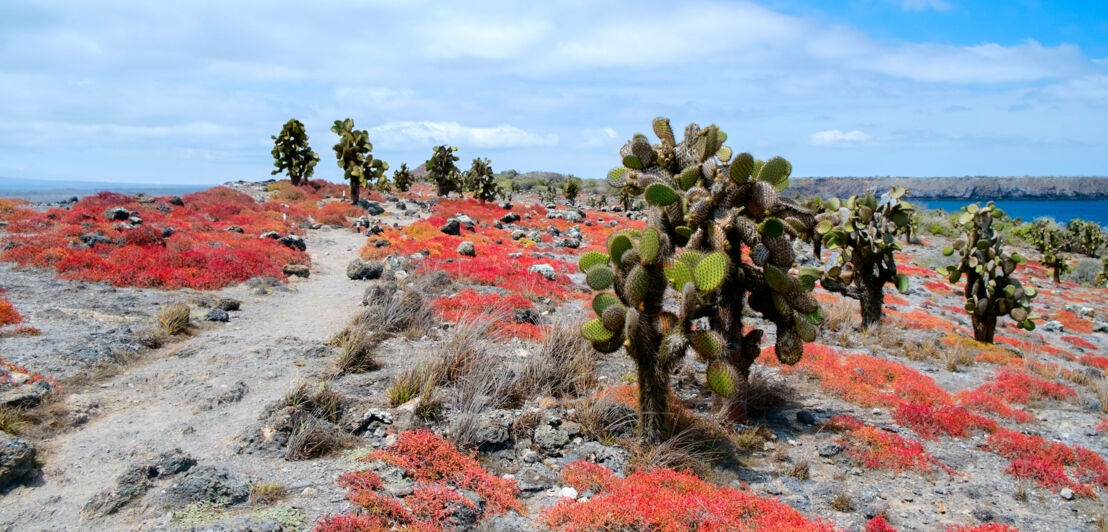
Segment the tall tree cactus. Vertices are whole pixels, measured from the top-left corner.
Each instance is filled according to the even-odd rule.
[[[728,413],[736,422],[746,419],[747,380],[753,360],[759,355],[763,330],[743,328],[744,304],[776,324],[776,355],[784,364],[795,364],[803,356],[803,342],[814,340],[821,317],[819,305],[810,292],[819,271],[798,275],[788,272],[795,262],[791,239],[814,221],[812,213],[777,195],[787,187],[792,165],[779,156],[762,163],[745,152],[732,159],[731,149],[723,145],[727,136],[714,125],[702,129],[690,123],[680,144],[675,141],[668,119],[658,117],[652,126],[662,143],[652,146],[645,136],[637,135],[620,150],[624,166],[609,172],[609,184],[635,196],[641,195],[650,206],[648,226],[642,231],[620,230],[607,237],[607,253],[594,251],[583,254],[578,264],[595,295],[592,305],[597,317],[583,325],[582,334],[600,352],[609,353],[624,347],[637,366],[641,437],[650,442],[670,437],[673,427],[669,404],[669,376],[690,346],[705,361],[707,386],[726,402]]]
[[[312,151],[308,143],[308,136],[302,122],[295,119],[291,119],[284,124],[279,135],[270,137],[274,142],[274,147],[271,152],[274,159],[275,170],[271,171],[272,176],[283,172],[287,174],[293,186],[298,186],[303,182],[311,178],[314,172],[314,168],[319,160],[318,154]]]
[[[1065,237],[1063,231],[1057,224],[1044,219],[1040,219],[1031,224],[1028,238],[1041,255],[1043,265],[1052,268],[1052,275],[1055,283],[1060,283],[1062,275],[1070,271],[1070,265],[1062,253],[1065,243]]]
[[[501,192],[500,186],[496,181],[489,159],[475,158],[472,162],[471,167],[463,176],[463,187],[476,199],[483,203],[490,201],[495,201]]]
[[[877,199],[871,192],[863,197],[853,196],[844,201],[834,198],[821,203],[825,212],[816,216],[815,232],[829,249],[835,249],[834,254],[827,264],[820,280],[822,288],[859,300],[860,304],[863,329],[880,322],[883,316],[884,284],[893,283],[902,294],[908,290],[908,278],[897,271],[893,253],[901,248],[896,239],[899,234],[906,234],[914,209],[910,203],[901,199],[907,191],[901,187],[895,187]]]
[[[330,130],[340,136],[340,141],[332,147],[336,155],[338,166],[344,170],[344,177],[350,184],[350,198],[352,203],[358,203],[361,188],[376,182],[384,173],[388,169],[388,165],[382,160],[374,158],[371,153],[373,148],[367,130],[356,130],[352,119],[348,118],[342,121],[336,120]]]
[[[576,205],[576,200],[580,191],[581,180],[575,176],[570,176],[564,188],[564,194],[569,205]]]
[[[402,192],[407,192],[410,188],[414,181],[414,178],[408,169],[406,163],[402,163],[399,169],[395,170],[393,174],[393,185]]]
[[[998,316],[1008,315],[1027,331],[1035,328],[1032,319],[1037,317],[1030,313],[1030,302],[1037,292],[1031,284],[1025,286],[1012,276],[1017,266],[1025,263],[1026,259],[1015,253],[1008,254],[1004,249],[1001,234],[992,226],[994,219],[1003,217],[1004,213],[990,201],[984,208],[975,203],[964,207],[956,222],[963,229],[963,234],[943,250],[943,254],[949,256],[957,252],[961,255],[959,263],[953,266],[939,268],[937,272],[948,276],[949,283],[957,283],[965,274],[966,282],[964,291],[966,299],[965,309],[970,314],[976,340],[992,344]]]
[[[1078,219],[1074,219],[1067,222],[1065,229],[1066,247],[1071,251],[1084,254],[1091,257],[1098,257],[1098,250],[1104,245],[1104,238],[1103,231],[1099,223]]]
[[[453,153],[458,149],[453,146],[442,145],[434,147],[432,157],[425,164],[428,179],[435,183],[437,187],[437,195],[445,197],[452,192],[462,192],[462,186],[460,178],[460,171],[454,163],[460,159]]]

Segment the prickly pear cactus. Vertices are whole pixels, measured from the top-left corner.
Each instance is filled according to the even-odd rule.
[[[295,119],[290,119],[283,127],[278,136],[270,136],[274,143],[274,147],[271,152],[274,159],[275,170],[271,171],[272,176],[286,171],[293,186],[297,186],[312,177],[315,165],[319,162],[319,155],[312,151],[308,143],[308,137],[303,123]]]
[[[823,212],[816,216],[815,232],[826,246],[835,251],[821,275],[821,287],[831,291],[840,293],[860,301],[863,328],[879,323],[883,316],[884,284],[893,283],[902,294],[908,290],[908,278],[897,272],[893,253],[901,248],[896,238],[907,232],[914,209],[910,203],[901,199],[907,191],[902,187],[895,187],[877,199],[871,192],[863,197],[853,196],[844,201],[835,198],[822,202]]]
[[[482,202],[493,201],[502,193],[501,189],[494,177],[494,173],[491,167],[489,159],[473,158],[471,169],[465,172],[463,176],[463,185],[466,191],[470,192],[474,198]]]
[[[382,160],[374,158],[371,153],[373,148],[367,130],[356,130],[352,119],[348,118],[342,121],[336,120],[330,130],[340,136],[340,141],[332,147],[336,154],[338,166],[344,170],[344,178],[350,182],[351,202],[357,204],[361,188],[377,182],[388,168],[388,164]]]
[[[1098,223],[1079,219],[1074,219],[1067,222],[1065,229],[1065,246],[1068,250],[1081,253],[1091,257],[1098,257],[1098,251],[1104,243],[1104,237],[1102,229]]]
[[[668,407],[669,375],[690,346],[707,365],[706,382],[713,392],[726,400],[729,414],[737,421],[745,420],[747,380],[751,364],[759,354],[763,330],[744,330],[743,315],[745,303],[776,325],[776,355],[784,364],[796,364],[803,354],[803,343],[815,339],[821,318],[820,307],[810,292],[818,275],[789,273],[794,261],[792,242],[800,232],[809,230],[814,222],[813,213],[778,195],[787,188],[791,165],[779,156],[763,162],[746,153],[735,155],[724,143],[727,135],[714,125],[702,129],[693,123],[686,127],[683,141],[677,143],[667,118],[656,118],[652,126],[661,143],[653,146],[644,135],[637,135],[621,149],[623,166],[609,172],[608,183],[630,197],[641,196],[649,206],[648,226],[642,231],[622,230],[609,235],[606,253],[594,251],[583,254],[578,264],[590,288],[597,292],[592,305],[597,317],[585,324],[581,332],[599,352],[613,352],[623,346],[638,368],[640,418],[643,438],[656,441],[668,437],[672,426]]]
[[[949,282],[956,283],[965,275],[966,311],[970,314],[976,341],[992,343],[998,316],[1008,315],[1024,329],[1033,330],[1035,326],[1032,319],[1038,317],[1030,313],[1030,304],[1037,292],[1032,285],[1023,285],[1012,276],[1017,266],[1025,263],[1026,259],[1015,253],[1008,254],[1003,248],[1003,242],[1000,233],[992,226],[994,219],[1003,217],[1004,213],[990,201],[984,208],[975,203],[964,207],[955,222],[963,229],[963,234],[943,250],[943,254],[949,256],[956,252],[960,254],[960,262],[955,266],[938,268],[937,272],[948,276]]]
[[[1061,280],[1061,276],[1069,272],[1071,268],[1068,262],[1062,254],[1065,244],[1063,231],[1058,225],[1043,218],[1034,222],[1027,233],[1028,238],[1042,256],[1041,263],[1045,266],[1052,268],[1054,282],[1058,284]]]
[[[462,185],[459,170],[454,163],[460,159],[453,153],[458,149],[453,146],[442,145],[434,147],[433,155],[425,164],[428,179],[435,183],[437,187],[437,195],[442,196],[447,196],[452,192],[462,192]]]
[[[414,179],[407,167],[406,163],[402,163],[400,168],[393,173],[393,184],[400,192],[407,192],[410,188],[414,181]]]

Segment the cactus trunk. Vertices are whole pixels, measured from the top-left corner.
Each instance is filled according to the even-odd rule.
[[[669,375],[654,364],[637,364],[638,370],[638,389],[639,415],[641,438],[645,443],[659,443],[669,438],[672,434],[672,419],[668,405],[670,390],[668,380]]]
[[[997,319],[997,313],[989,313],[982,317],[973,316],[972,321],[974,329],[974,338],[979,342],[992,344],[994,341],[994,337]]]
[[[350,198],[352,204],[357,204],[359,200],[360,190],[360,181],[357,179],[352,179],[350,182]]]
[[[883,317],[883,304],[884,298],[883,287],[886,282],[884,278],[880,277],[865,275],[858,278],[861,291],[860,303],[861,307],[862,328],[866,329],[875,324],[880,324]]]

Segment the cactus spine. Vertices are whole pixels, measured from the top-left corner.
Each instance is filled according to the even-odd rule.
[[[452,192],[462,192],[462,186],[459,174],[459,170],[454,163],[460,159],[454,153],[458,149],[453,146],[442,145],[434,147],[432,157],[425,164],[428,179],[437,184],[437,196],[447,196]]]
[[[1037,292],[1031,284],[1025,286],[1012,276],[1017,266],[1025,263],[1026,259],[1015,253],[1008,254],[1004,249],[1001,234],[992,226],[994,219],[1003,217],[1004,213],[991,202],[984,207],[974,204],[965,206],[956,221],[964,233],[949,246],[943,249],[943,254],[949,256],[956,252],[960,253],[960,262],[955,266],[938,268],[938,272],[948,277],[949,282],[956,283],[965,275],[966,311],[970,314],[976,340],[992,344],[998,316],[1008,315],[1026,330],[1034,330],[1032,319],[1037,317],[1030,313],[1030,302]]]
[[[302,123],[295,119],[290,119],[283,127],[278,136],[270,136],[274,143],[274,147],[271,153],[274,159],[275,170],[271,171],[272,176],[283,172],[287,173],[293,186],[298,186],[303,182],[311,178],[314,173],[314,168],[319,160],[318,154],[312,151],[308,143],[308,136]]]
[[[825,211],[816,216],[815,232],[829,249],[836,249],[835,255],[827,263],[820,280],[825,289],[859,300],[860,304],[863,329],[880,322],[883,316],[884,288],[885,283],[893,283],[901,293],[908,291],[908,277],[897,273],[893,252],[902,248],[896,241],[897,235],[907,233],[914,207],[900,198],[907,192],[903,187],[895,187],[877,199],[871,192],[863,197],[853,196],[844,201],[834,198],[821,204]]]
[[[599,352],[613,352],[622,347],[637,364],[641,437],[649,442],[669,438],[673,427],[669,404],[669,376],[690,346],[707,365],[706,384],[723,401],[732,420],[745,421],[747,381],[751,364],[759,354],[763,330],[746,330],[742,321],[745,302],[776,326],[776,352],[782,363],[795,364],[803,355],[803,342],[814,340],[821,317],[819,306],[810,293],[817,274],[797,275],[788,272],[793,264],[791,244],[795,231],[791,226],[812,219],[811,212],[776,194],[787,187],[791,164],[779,157],[764,163],[745,153],[734,156],[723,144],[727,136],[715,125],[702,129],[691,123],[681,143],[676,143],[667,118],[657,118],[653,127],[662,144],[652,146],[643,135],[637,135],[621,149],[623,166],[609,172],[608,182],[630,197],[642,196],[650,207],[648,226],[642,231],[620,230],[607,237],[607,253],[591,252],[582,256],[579,265],[596,295],[592,306],[598,317],[584,325],[582,333]],[[744,254],[744,248],[764,250],[753,261]]]
[[[388,168],[388,164],[382,160],[374,158],[371,153],[373,148],[367,130],[356,130],[352,119],[348,118],[342,121],[336,120],[330,130],[340,136],[340,140],[333,148],[336,154],[338,166],[344,170],[344,178],[350,182],[351,202],[356,204],[359,200],[361,187],[377,182]]]

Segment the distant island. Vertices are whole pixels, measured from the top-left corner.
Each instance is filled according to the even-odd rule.
[[[993,200],[1108,200],[1108,177],[1025,177],[928,177],[924,178],[896,177],[824,177],[792,178],[786,194],[790,196],[805,197],[817,196],[826,197],[846,197],[871,191],[878,193],[895,186],[908,187],[908,197],[915,199],[954,200],[968,200],[986,198]]]

